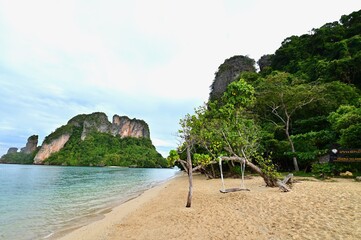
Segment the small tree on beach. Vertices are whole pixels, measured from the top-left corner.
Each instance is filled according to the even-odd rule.
[[[186,170],[187,174],[188,174],[189,184],[189,189],[187,199],[186,207],[191,207],[193,191],[193,165],[191,157],[191,150],[195,142],[195,141],[192,134],[191,133],[191,125],[193,117],[192,116],[188,114],[185,118],[180,121],[181,128],[179,131],[179,136],[182,140],[186,150],[186,161],[180,159],[178,160]]]
[[[277,179],[278,175],[272,162],[268,159],[264,159],[259,152],[259,142],[261,130],[252,115],[247,109],[251,108],[255,102],[254,93],[254,88],[245,81],[241,79],[230,84],[222,98],[222,105],[215,102],[209,102],[207,106],[202,106],[195,110],[195,115],[188,115],[180,121],[181,128],[179,135],[183,142],[183,147],[186,151],[187,160],[178,160],[187,172],[189,180],[189,188],[186,208],[191,206],[193,187],[193,177],[192,173],[195,169],[199,169],[208,164],[217,163],[218,157],[232,162],[240,162],[244,163],[261,176],[264,180],[267,186],[273,187],[278,186],[282,187],[284,191],[290,191],[282,182]],[[196,145],[200,146],[208,151],[209,155],[203,154],[193,154],[198,165],[194,169],[191,157],[191,150]],[[179,156],[172,151],[167,160],[173,161]],[[254,165],[253,161],[258,163]]]
[[[189,132],[194,142],[206,149],[215,161],[207,161],[210,163],[216,163],[216,159],[220,156],[225,160],[245,162],[250,168],[262,176],[267,186],[278,186],[277,181],[277,174],[273,165],[270,160],[265,160],[259,153],[259,147],[260,129],[253,117],[247,110],[253,106],[255,100],[253,87],[245,81],[241,79],[230,84],[223,96],[221,105],[216,102],[209,102],[207,106],[203,106],[198,108],[193,116],[187,116],[192,121],[188,121]],[[253,160],[257,162],[258,166],[253,163]]]
[[[198,142],[211,153],[214,157],[219,156],[229,156],[227,157],[221,157],[225,160],[245,162],[246,165],[262,176],[267,186],[278,186],[277,181],[277,173],[271,161],[262,157],[259,150],[259,142],[261,131],[255,120],[253,115],[247,110],[252,108],[255,102],[254,93],[254,88],[244,80],[240,79],[239,81],[232,82],[228,87],[222,98],[222,105],[220,106],[215,102],[210,102],[207,107],[199,108],[196,112],[199,123],[195,127],[194,133],[197,135]],[[256,161],[258,166],[252,162]]]

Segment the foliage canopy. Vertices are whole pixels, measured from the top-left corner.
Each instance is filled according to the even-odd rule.
[[[348,15],[342,16],[339,21],[328,23],[317,29],[312,29],[311,33],[298,36],[290,36],[283,41],[281,46],[273,55],[265,55],[259,61],[261,72],[245,71],[231,80],[227,78],[228,84],[223,92],[217,92],[220,97],[212,98],[203,106],[196,109],[194,115],[189,115],[183,120],[188,122],[190,136],[197,140],[197,144],[193,149],[193,158],[195,162],[208,161],[204,154],[208,154],[213,159],[221,155],[229,155],[246,156],[255,161],[261,156],[263,160],[257,163],[263,170],[269,166],[274,166],[283,171],[303,169],[308,172],[317,163],[319,158],[327,154],[332,147],[336,145],[340,148],[361,148],[361,90],[361,9]],[[216,75],[233,76],[237,66],[227,67],[230,62],[226,61],[220,67]],[[213,82],[211,90],[213,92],[217,82]],[[178,150],[180,156],[182,151],[182,145]],[[341,169],[342,164],[338,164],[336,168]]]

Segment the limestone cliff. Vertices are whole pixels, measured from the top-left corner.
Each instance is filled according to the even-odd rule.
[[[82,127],[82,131],[81,138],[83,140],[85,139],[89,132],[94,132],[109,133],[111,128],[111,124],[108,120],[107,114],[99,112],[95,112],[97,113],[87,114],[82,114],[75,117],[70,120],[69,120],[68,124],[80,127]]]
[[[23,148],[21,148],[21,152],[28,154],[30,154],[34,152],[37,148],[38,142],[38,135],[33,135],[31,136],[27,139],[27,141],[26,146]]]
[[[238,76],[243,72],[256,72],[255,66],[255,61],[247,56],[234,56],[225,60],[224,63],[219,66],[218,70],[215,75],[215,78],[211,86],[211,90],[209,99],[212,101],[220,99],[230,83],[237,79]]]
[[[122,137],[135,137],[140,138],[138,137],[150,138],[150,134],[148,126],[144,121],[135,119],[130,119],[126,116],[122,116],[114,115],[113,117],[113,121],[111,129],[111,132],[113,136],[117,136],[118,135]]]
[[[272,60],[272,56],[274,55],[266,54],[268,55],[263,55],[257,62],[258,65],[260,69],[260,71],[264,71],[267,68],[271,67]]]
[[[74,131],[81,131],[80,139],[84,141],[90,133],[105,133],[122,138],[126,137],[143,138],[150,139],[150,134],[148,124],[142,120],[133,119],[123,116],[114,115],[112,123],[108,120],[107,114],[100,112],[96,112],[91,114],[81,114],[76,116],[69,120],[67,124],[57,129],[52,133],[46,137],[39,151],[34,159],[34,164],[41,164],[52,154],[60,151],[73,135]]]
[[[21,148],[20,152],[26,154],[30,154],[37,150],[38,140],[38,135],[31,135],[27,140],[26,146],[22,148]],[[7,152],[7,154],[17,153],[18,152],[18,148],[14,147],[10,147]]]
[[[26,146],[20,149],[22,150],[18,151],[18,148],[14,147],[10,147],[7,152],[7,153],[0,157],[0,163],[19,164],[32,164],[33,162],[34,157],[37,152],[38,148],[37,143],[38,145],[38,136],[36,135],[31,135],[27,140]]]
[[[109,133],[114,136],[127,137],[139,137],[150,138],[149,128],[146,122],[142,120],[134,119],[130,119],[129,117],[125,116],[114,115],[112,123],[109,122],[106,114],[99,112],[89,114],[82,114],[75,117],[68,121],[68,125],[72,125],[78,127],[82,127],[82,132],[81,139],[84,140],[88,134],[88,133],[93,132]]]
[[[42,164],[44,160],[50,156],[52,154],[59,151],[59,150],[63,148],[66,143],[69,139],[70,138],[70,134],[64,134],[62,135],[56,139],[53,140],[49,143],[43,143],[39,151],[36,155],[34,159],[34,164]]]

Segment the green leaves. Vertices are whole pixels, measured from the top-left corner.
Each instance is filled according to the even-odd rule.
[[[343,105],[338,108],[336,112],[332,112],[329,116],[328,119],[331,123],[333,128],[336,132],[340,133],[342,129],[346,129],[347,128],[353,124],[357,123],[361,123],[361,109],[351,105]]]
[[[331,124],[332,128],[339,136],[339,142],[342,146],[347,147],[361,147],[361,109],[351,105],[343,105],[338,108],[336,112],[331,113],[328,118]]]
[[[243,156],[243,152],[250,156],[258,149],[258,144],[260,129],[248,111],[253,105],[255,101],[254,95],[255,91],[253,87],[241,78],[239,81],[232,82],[228,87],[222,98],[222,103],[221,105],[216,102],[210,102],[207,106],[203,106],[197,109],[194,115],[187,115],[181,122],[181,134],[188,133],[188,138],[193,140],[197,144],[206,150],[215,158],[221,155],[234,155]],[[210,157],[205,155],[194,155],[195,161],[204,164],[210,161]]]
[[[254,98],[255,91],[252,85],[248,84],[244,79],[240,79],[239,81],[235,81],[229,84],[226,91],[223,95],[222,98],[222,102],[226,105],[230,107],[231,106],[237,109],[238,108],[245,108],[253,106],[253,105],[255,101],[255,96]]]
[[[212,160],[210,156],[207,154],[201,154],[195,153],[193,156],[193,163],[196,165],[200,165],[205,166],[209,164],[210,164],[211,160]]]
[[[177,151],[175,150],[170,150],[169,155],[167,158],[168,167],[169,166],[174,166],[175,162],[176,161],[180,159],[180,158]]]

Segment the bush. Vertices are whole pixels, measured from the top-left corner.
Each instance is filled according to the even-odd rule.
[[[334,176],[339,176],[341,172],[344,172],[349,171],[357,175],[360,171],[361,173],[361,163],[356,162],[354,163],[344,163],[337,162],[333,163],[316,163],[312,165],[312,173],[313,173],[317,175],[321,175],[321,177]]]
[[[312,173],[319,175],[324,178],[325,177],[334,175],[333,174],[333,166],[331,164],[327,163],[316,163],[312,165]]]

